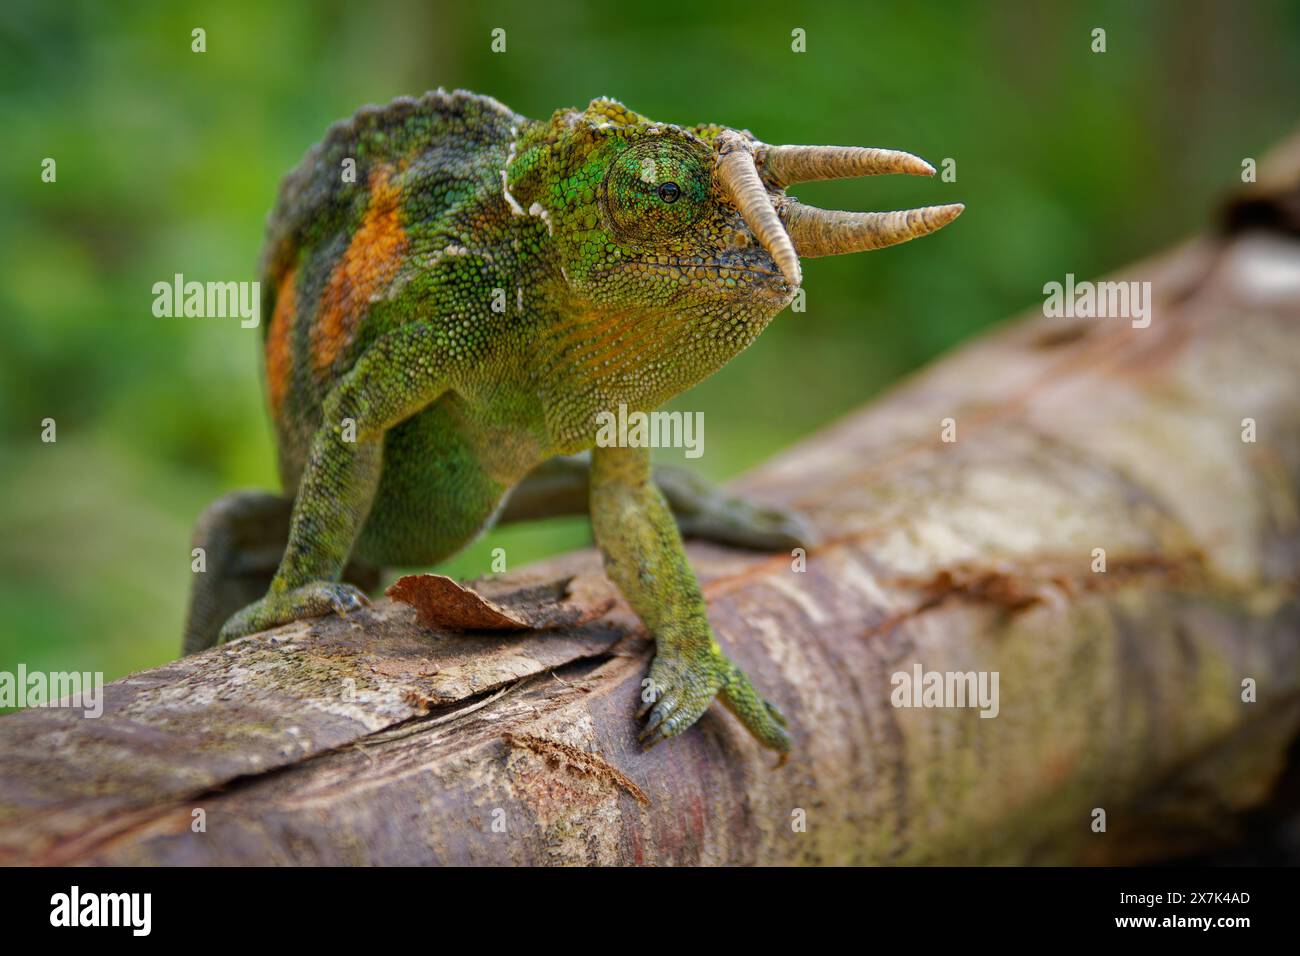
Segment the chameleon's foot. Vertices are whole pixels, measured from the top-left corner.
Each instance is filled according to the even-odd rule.
[[[650,700],[639,710],[638,717],[648,717],[639,738],[646,749],[685,730],[698,720],[716,695],[761,743],[784,754],[790,747],[785,718],[775,706],[758,694],[745,674],[725,656],[714,641],[697,653],[661,649],[650,669]]]
[[[669,503],[679,529],[684,537],[692,537],[751,549],[772,551],[815,546],[821,537],[808,519],[796,511],[782,506],[754,502],[728,492],[685,469],[662,467],[654,470],[654,478]]]
[[[301,619],[323,616],[332,612],[342,615],[370,604],[367,597],[361,590],[350,584],[328,581],[316,581],[290,591],[268,593],[264,598],[246,607],[233,616],[220,631],[219,644]]]

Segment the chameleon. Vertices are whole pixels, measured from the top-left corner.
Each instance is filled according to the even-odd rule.
[[[934,175],[933,167],[909,153],[876,148],[767,145],[748,132],[710,123],[688,127],[653,121],[606,97],[532,121],[485,95],[439,90],[361,109],[333,126],[284,179],[268,222],[261,262],[263,375],[285,494],[243,489],[216,500],[200,515],[193,541],[207,556],[207,573],[195,575],[183,642],[186,653],[302,619],[364,607],[382,569],[437,565],[496,523],[587,511],[605,570],[655,643],[639,739],[646,749],[691,727],[717,698],[764,745],[785,754],[791,746],[787,720],[719,646],[683,545],[683,533],[756,549],[815,543],[813,525],[796,512],[735,497],[680,469],[652,468],[648,449],[597,442],[599,414],[615,408],[650,411],[725,366],[789,305],[802,284],[801,258],[878,249],[933,232],[963,212],[962,204],[866,213],[825,210],[799,203],[785,189],[800,182],[891,173]]]

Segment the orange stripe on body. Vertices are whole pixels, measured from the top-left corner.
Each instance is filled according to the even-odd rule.
[[[601,313],[598,318],[589,320],[584,316],[580,316],[574,320],[574,324],[558,339],[556,344],[561,347],[590,340],[595,340],[616,324],[629,317],[632,313],[626,311],[620,312]]]
[[[321,299],[319,314],[312,336],[313,361],[317,372],[326,373],[344,351],[355,339],[362,316],[368,308],[370,299],[385,288],[397,274],[407,247],[407,237],[401,222],[401,190],[391,182],[392,167],[381,166],[371,174],[368,184],[370,198],[362,221],[343,254],[331,272]]]
[[[281,279],[277,289],[276,301],[265,344],[266,376],[269,398],[273,414],[278,421],[281,408],[291,380],[293,363],[292,346],[292,332],[296,315],[296,286],[297,268],[291,268]]]
[[[580,335],[570,334],[560,341],[565,346],[572,344],[575,348],[563,351],[563,363],[571,367],[577,366],[594,354],[604,354],[616,346],[623,336],[640,322],[640,314],[630,310],[615,313],[603,323],[592,323],[580,327]]]
[[[617,342],[617,348],[590,357],[578,367],[583,371],[594,373],[595,380],[605,381],[611,379],[644,353],[661,345],[652,334],[644,334],[638,337]],[[613,356],[613,363],[605,367],[601,366]]]

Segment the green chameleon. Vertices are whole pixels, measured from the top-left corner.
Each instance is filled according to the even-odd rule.
[[[646,747],[689,728],[717,696],[763,744],[783,752],[790,747],[783,716],[726,656],[710,630],[704,598],[683,549],[682,532],[756,548],[789,548],[814,538],[795,513],[745,502],[678,471],[651,468],[647,447],[596,447],[598,412],[650,410],[710,375],[744,349],[793,298],[801,282],[800,258],[876,249],[932,232],[959,215],[961,204],[885,213],[832,212],[800,204],[783,192],[793,182],[899,172],[932,176],[932,167],[906,152],[850,147],[771,146],[723,125],[684,127],[654,122],[607,98],[533,122],[483,95],[438,91],[362,110],[332,128],[285,179],[269,223],[262,263],[265,377],[286,496],[239,491],[215,501],[200,517],[194,543],[207,551],[208,573],[197,575],[184,638],[187,653],[299,619],[360,608],[385,567],[424,566],[443,561],[497,522],[588,511],[607,572],[657,642],[642,740]]]

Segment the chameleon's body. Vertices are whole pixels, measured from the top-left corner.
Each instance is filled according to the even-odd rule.
[[[716,693],[769,747],[789,747],[782,720],[716,645],[669,506],[653,480],[645,448],[594,448],[590,466],[544,463],[594,447],[599,413],[619,406],[648,411],[709,375],[748,345],[794,295],[796,287],[716,179],[721,127],[683,128],[654,123],[607,99],[542,122],[527,120],[486,97],[438,92],[362,111],[334,127],[285,181],[270,221],[262,272],[266,382],[285,489],[296,489],[286,533],[289,499],[244,493],[224,499],[201,520],[199,537],[219,551],[217,575],[233,581],[269,554],[279,565],[266,595],[225,623],[222,640],[365,602],[362,593],[341,579],[357,569],[435,564],[456,552],[494,522],[512,488],[556,481],[589,493],[594,532],[611,576],[657,641],[652,677],[659,696],[646,730],[650,743],[679,732],[696,720]],[[797,518],[703,491],[693,503],[687,482],[673,500],[716,537],[777,546],[800,537]],[[219,583],[196,585],[186,649],[208,645],[232,608]]]

